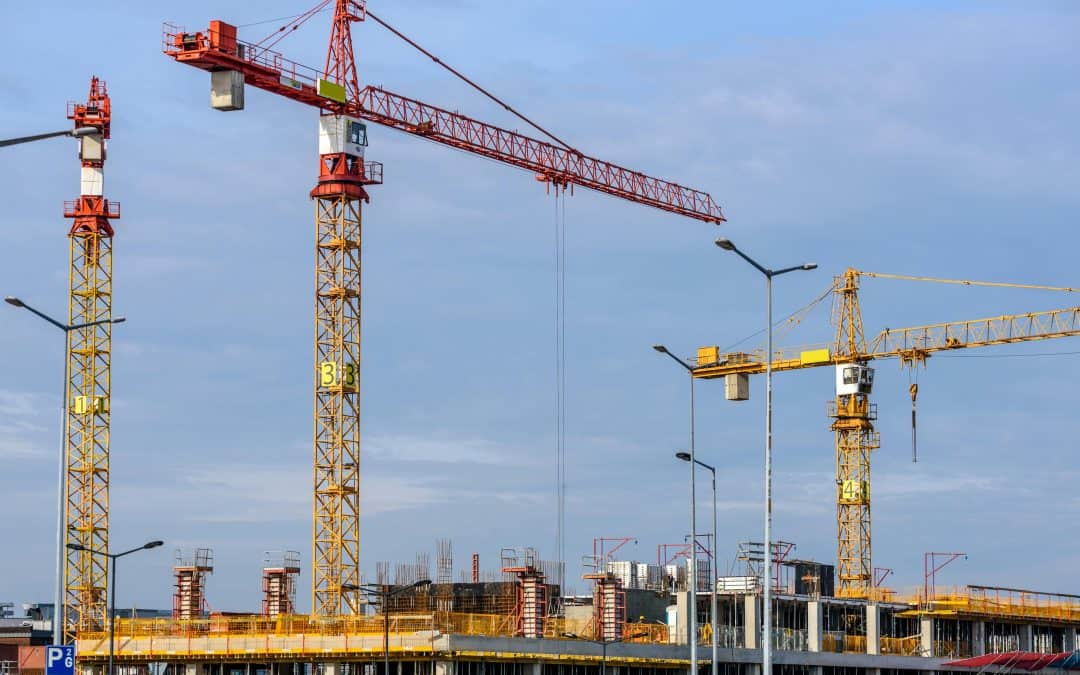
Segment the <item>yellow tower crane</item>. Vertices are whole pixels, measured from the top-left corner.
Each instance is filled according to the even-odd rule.
[[[936,352],[1049,339],[1080,335],[1080,307],[884,330],[868,342],[864,336],[858,289],[860,276],[953,284],[1076,292],[1075,288],[929,278],[864,272],[849,268],[833,284],[836,339],[832,345],[800,350],[777,349],[771,356],[773,372],[828,366],[836,367],[836,396],[827,409],[835,432],[837,529],[837,596],[866,599],[872,593],[870,455],[879,445],[879,434],[874,430],[877,408],[870,401],[874,371],[868,364],[875,359],[898,358],[904,367],[916,367]],[[725,378],[726,399],[747,400],[749,376],[766,372],[766,356],[763,351],[721,353],[717,346],[699,347],[693,377],[701,379]],[[913,422],[917,386],[912,384]]]

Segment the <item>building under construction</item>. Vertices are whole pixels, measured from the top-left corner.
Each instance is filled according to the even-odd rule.
[[[716,578],[715,586],[692,593],[686,582],[693,574],[668,574],[654,584],[629,580],[621,573],[641,564],[630,561],[607,561],[610,572],[586,573],[594,592],[583,596],[565,596],[546,577],[554,571],[530,549],[503,549],[498,571],[480,573],[477,555],[460,581],[450,581],[454,564],[440,549],[437,580],[430,582],[426,555],[419,555],[415,564],[397,565],[391,581],[389,565],[380,565],[381,580],[360,614],[331,616],[301,615],[280,611],[290,606],[287,592],[300,566],[293,551],[270,561],[263,571],[265,597],[261,614],[217,613],[206,610],[211,553],[204,549],[176,558],[177,608],[171,619],[116,619],[115,649],[121,675],[382,675],[388,657],[391,675],[598,675],[604,670],[620,675],[684,672],[689,668],[689,636],[697,640],[700,672],[709,673],[713,635],[711,609],[715,592],[718,669],[725,674],[760,675],[764,579],[773,586],[772,630],[775,672],[808,675],[914,672],[1032,669],[1059,663],[1076,649],[1080,621],[1080,596],[983,586],[943,589],[934,586],[931,574],[925,587],[907,597],[880,587],[867,598],[836,597],[832,591],[833,565],[780,557],[792,545],[776,541],[777,564],[764,576],[759,544],[739,547],[748,574]],[[108,632],[80,633],[77,645],[81,675],[103,675],[109,648]],[[692,596],[696,595],[698,626],[690,631],[686,619]],[[682,558],[666,569],[690,568],[689,559]]]

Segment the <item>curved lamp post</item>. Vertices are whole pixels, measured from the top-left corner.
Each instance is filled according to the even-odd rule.
[[[143,550],[153,549],[161,546],[165,543],[160,540],[154,540],[135,548],[114,554],[85,547],[77,543],[68,543],[66,548],[77,551],[85,551],[95,555],[100,555],[109,558],[109,563],[111,578],[110,585],[109,620],[109,647],[108,666],[106,675],[113,675],[114,671],[115,616],[116,570],[116,561],[121,557]]]
[[[62,623],[63,617],[64,587],[63,589],[65,506],[67,414],[69,404],[68,395],[69,361],[68,356],[69,336],[72,331],[106,323],[118,324],[126,321],[125,317],[119,317],[72,325],[61,322],[29,305],[17,297],[7,296],[3,301],[14,307],[26,310],[65,332],[64,377],[61,404],[61,426],[58,473],[56,547],[56,577],[54,581],[53,644],[62,645],[64,634]]]
[[[715,240],[715,245],[723,250],[735,253],[766,277],[767,305],[767,328],[766,381],[765,466],[765,489],[764,566],[765,564],[763,603],[763,615],[764,627],[762,645],[762,675],[772,675],[771,591],[772,557],[771,531],[772,519],[772,363],[773,357],[772,278],[794,271],[809,271],[817,268],[816,263],[807,263],[775,270],[763,266],[735,246],[729,239],[722,238]]]

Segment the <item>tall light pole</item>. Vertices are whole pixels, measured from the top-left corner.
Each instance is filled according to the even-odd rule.
[[[113,554],[103,551],[94,550],[77,543],[67,543],[67,548],[78,551],[86,551],[93,555],[101,555],[109,558],[109,565],[111,576],[110,584],[109,619],[109,649],[107,675],[114,675],[115,612],[116,574],[116,563],[119,558],[142,550],[153,549],[161,546],[165,543],[160,540],[154,540],[143,545],[120,553]]]
[[[710,576],[711,614],[711,629],[712,635],[711,646],[712,652],[711,656],[712,662],[711,675],[718,675],[718,639],[717,581],[718,550],[716,469],[712,466],[694,458],[687,452],[676,452],[676,458],[702,467],[710,471],[712,475],[712,536],[713,546],[712,563],[713,567]]]
[[[676,363],[686,370],[689,376],[690,407],[689,422],[689,453],[691,458],[690,471],[690,512],[691,554],[689,559],[690,567],[689,573],[691,590],[687,622],[688,626],[688,639],[690,651],[690,675],[698,675],[697,656],[697,593],[698,587],[696,558],[697,554],[696,529],[696,495],[695,472],[692,461],[695,453],[695,417],[693,368],[685,362],[674,355],[663,344],[655,344],[652,348],[659,353],[667,355]]]
[[[101,130],[94,127],[80,127],[80,128],[21,137],[9,139],[0,140],[0,147],[20,144],[57,137],[71,137],[78,138],[90,135],[100,134]]]
[[[763,266],[740,250],[727,238],[716,239],[715,244],[721,249],[735,253],[766,277],[767,311],[766,393],[765,450],[765,483],[764,572],[763,615],[764,625],[762,645],[762,675],[772,675],[771,590],[772,561],[771,528],[772,524],[772,370],[773,348],[772,293],[772,281],[773,277],[800,270],[808,271],[818,268],[814,262],[775,270]]]
[[[53,628],[53,640],[55,645],[63,644],[63,627],[61,623],[63,619],[62,605],[64,601],[64,538],[66,507],[65,493],[66,475],[66,445],[67,441],[68,393],[70,335],[72,331],[105,323],[119,324],[125,321],[125,317],[119,317],[72,325],[61,322],[30,306],[17,297],[7,296],[4,301],[13,307],[25,309],[65,332],[64,376],[60,410],[61,416],[57,498],[56,557],[56,574],[54,591]]]
[[[574,639],[585,641],[594,644],[600,645],[602,649],[601,668],[601,675],[606,675],[606,654],[608,645],[623,642],[630,639],[648,636],[646,632],[637,633],[612,640],[594,640],[582,637],[576,634],[567,632],[562,634],[563,638]]]
[[[342,590],[358,592],[378,597],[384,617],[384,675],[390,675],[389,650],[389,599],[410,590],[429,585],[433,582],[429,579],[422,579],[411,584],[394,589],[388,584],[377,585],[365,584],[358,585],[354,584],[342,584]]]

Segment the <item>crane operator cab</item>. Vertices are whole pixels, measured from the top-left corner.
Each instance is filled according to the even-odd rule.
[[[871,394],[874,376],[874,369],[864,364],[850,363],[836,366],[836,395]]]
[[[345,115],[324,115],[319,118],[319,155],[339,154],[343,153],[360,159],[364,159],[364,149],[368,144],[367,140],[366,125],[358,119]]]

